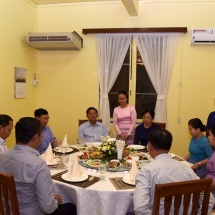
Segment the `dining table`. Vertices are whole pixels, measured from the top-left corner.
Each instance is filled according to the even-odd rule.
[[[122,168],[118,171],[106,171],[104,175],[105,176],[104,180],[99,179],[100,174],[96,168],[92,168],[80,162],[79,165],[81,165],[83,170],[88,176],[87,180],[82,181],[78,182],[70,182],[63,180],[61,176],[68,170],[64,169],[54,168],[50,167],[50,171],[52,176],[53,182],[54,190],[61,195],[64,203],[70,202],[76,205],[77,211],[77,215],[85,215],[89,214],[96,215],[123,215],[130,214],[134,213],[133,206],[133,194],[135,189],[135,185],[128,183],[128,184],[123,181],[124,177],[128,174],[130,169],[122,169]],[[68,161],[66,164],[67,168],[73,160],[78,154],[77,145],[72,145],[73,152],[67,155],[68,157]],[[94,180],[90,181],[89,179],[93,177]]]

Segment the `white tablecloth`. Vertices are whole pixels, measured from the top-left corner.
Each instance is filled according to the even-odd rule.
[[[116,189],[108,178],[115,177],[121,177],[125,176],[123,172],[105,172],[105,181],[100,181],[86,188],[81,188],[76,186],[53,180],[54,188],[56,192],[61,194],[64,203],[69,202],[76,204],[77,210],[77,215],[85,215],[89,214],[94,215],[126,215],[127,211],[132,212],[133,210],[133,195],[134,189],[120,190],[116,190]],[[84,171],[86,171],[88,175],[100,176],[100,172],[91,171],[83,166]],[[59,170],[50,170],[52,175],[53,175],[59,172]],[[76,153],[70,155],[70,160],[72,160],[76,154]]]

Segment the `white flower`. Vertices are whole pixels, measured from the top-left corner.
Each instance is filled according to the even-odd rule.
[[[114,138],[110,138],[106,140],[109,142],[115,142],[117,140]]]
[[[102,148],[102,152],[103,150],[105,152],[107,148],[105,147],[107,146],[103,146]]]

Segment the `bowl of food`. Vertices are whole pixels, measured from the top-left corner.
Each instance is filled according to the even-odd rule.
[[[103,152],[97,151],[93,151],[89,153],[90,160],[91,159],[102,159],[104,156]]]
[[[118,168],[119,166],[120,168],[120,161],[118,160],[109,160],[111,161],[107,162],[107,167],[112,170],[114,170]]]

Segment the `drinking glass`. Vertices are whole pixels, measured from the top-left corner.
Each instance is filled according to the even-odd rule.
[[[106,171],[106,164],[104,163],[99,163],[98,168],[98,169],[100,173],[101,174],[100,179],[104,181],[105,180],[105,176],[103,175]]]
[[[78,138],[78,144],[79,144],[83,147],[87,146],[86,145],[86,139],[82,138]]]

